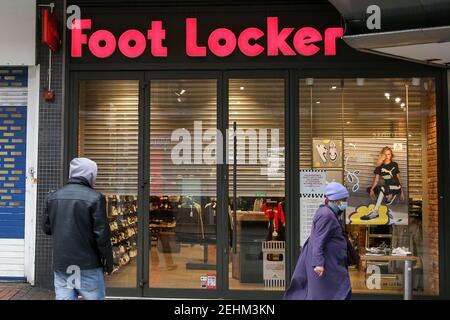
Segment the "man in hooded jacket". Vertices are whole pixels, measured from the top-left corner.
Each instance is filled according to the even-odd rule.
[[[45,233],[52,236],[53,248],[53,260],[55,295],[57,300],[76,300],[80,294],[85,300],[103,300],[105,296],[105,283],[104,274],[110,275],[113,270],[113,259],[111,241],[111,234],[107,218],[105,197],[94,189],[97,173],[97,164],[91,160],[86,158],[75,158],[70,162],[69,179],[65,186],[47,196],[45,203],[45,210],[42,228]]]

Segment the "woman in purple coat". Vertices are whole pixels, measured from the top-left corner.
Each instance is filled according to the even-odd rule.
[[[289,287],[284,296],[285,300],[343,300],[350,299],[351,295],[351,287],[347,263],[347,242],[344,236],[342,227],[337,217],[346,209],[347,205],[346,201],[349,195],[347,189],[340,183],[333,182],[328,184],[325,190],[325,205],[321,205],[316,212],[314,218],[310,237],[305,243],[296,267]]]

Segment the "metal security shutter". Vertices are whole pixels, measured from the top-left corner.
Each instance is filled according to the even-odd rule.
[[[98,174],[95,188],[103,193],[112,194],[137,195],[138,165],[138,116],[139,82],[135,80],[86,80],[79,83],[79,95],[80,99],[79,112],[79,155],[91,159],[98,164]]]
[[[188,79],[184,80],[151,80],[150,131],[150,191],[152,195],[179,195],[216,196],[216,146],[215,139],[209,139],[204,135],[208,132],[214,135],[217,127],[217,81],[213,79]],[[177,152],[173,156],[171,151],[176,150],[176,146],[182,141],[187,142],[186,153]],[[182,156],[185,161],[178,163],[176,159]],[[181,139],[179,134],[184,132],[186,140]],[[209,158],[213,158],[213,163],[207,163]],[[205,158],[206,153],[210,156]]]
[[[24,280],[24,259],[25,195],[26,163],[26,136],[28,81],[26,68],[0,68],[0,196],[0,279],[17,280]]]
[[[238,151],[237,158],[237,195],[241,197],[255,197],[257,193],[272,197],[284,197],[284,148],[285,144],[284,127],[285,84],[283,79],[229,79],[229,130],[233,131],[233,122],[236,121],[238,130],[237,139],[245,143],[245,150]],[[271,144],[272,133],[271,129],[278,129],[279,140],[278,144],[279,150],[273,150],[272,156],[278,160],[276,172],[266,173],[271,164],[266,159],[271,158],[270,154]],[[230,190],[233,190],[233,139],[229,139],[229,174]],[[256,134],[256,141],[249,140],[248,130],[254,130]],[[267,145],[258,135],[267,129]],[[257,164],[252,164],[250,160],[252,156],[256,156]],[[261,153],[267,146],[267,153]]]
[[[408,179],[409,197],[415,199],[422,199],[426,184],[424,181],[423,166],[426,162],[427,145],[428,144],[425,138],[427,134],[427,116],[428,111],[426,103],[426,99],[427,91],[421,86],[410,86],[408,88],[409,105],[408,118]]]
[[[312,138],[330,138],[334,139],[357,138],[402,138],[408,140],[408,176],[409,196],[413,198],[422,198],[422,174],[423,144],[422,137],[425,124],[422,115],[423,92],[422,87],[409,85],[408,90],[409,109],[408,113],[401,107],[400,103],[406,103],[406,85],[410,79],[365,79],[363,85],[357,85],[356,79],[314,79],[314,85],[307,85],[305,79],[300,80],[300,169],[308,169],[312,167]],[[385,93],[390,93],[390,99],[385,98]],[[394,101],[396,97],[402,100],[398,103]],[[402,172],[405,179],[407,172]]]

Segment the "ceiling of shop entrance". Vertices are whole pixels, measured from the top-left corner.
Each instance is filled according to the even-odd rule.
[[[367,13],[369,6],[375,4],[370,0],[329,0],[341,14],[345,24],[346,31],[343,40],[352,47],[362,51],[401,58],[431,64],[450,66],[449,50],[450,44],[450,28],[448,18],[450,14],[450,0],[382,0],[375,2],[380,11],[380,28],[370,30],[367,25],[369,14]]]

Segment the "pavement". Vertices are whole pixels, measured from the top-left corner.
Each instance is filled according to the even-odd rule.
[[[34,287],[27,283],[2,282],[0,282],[0,300],[54,300],[54,295],[53,291],[48,290]]]

